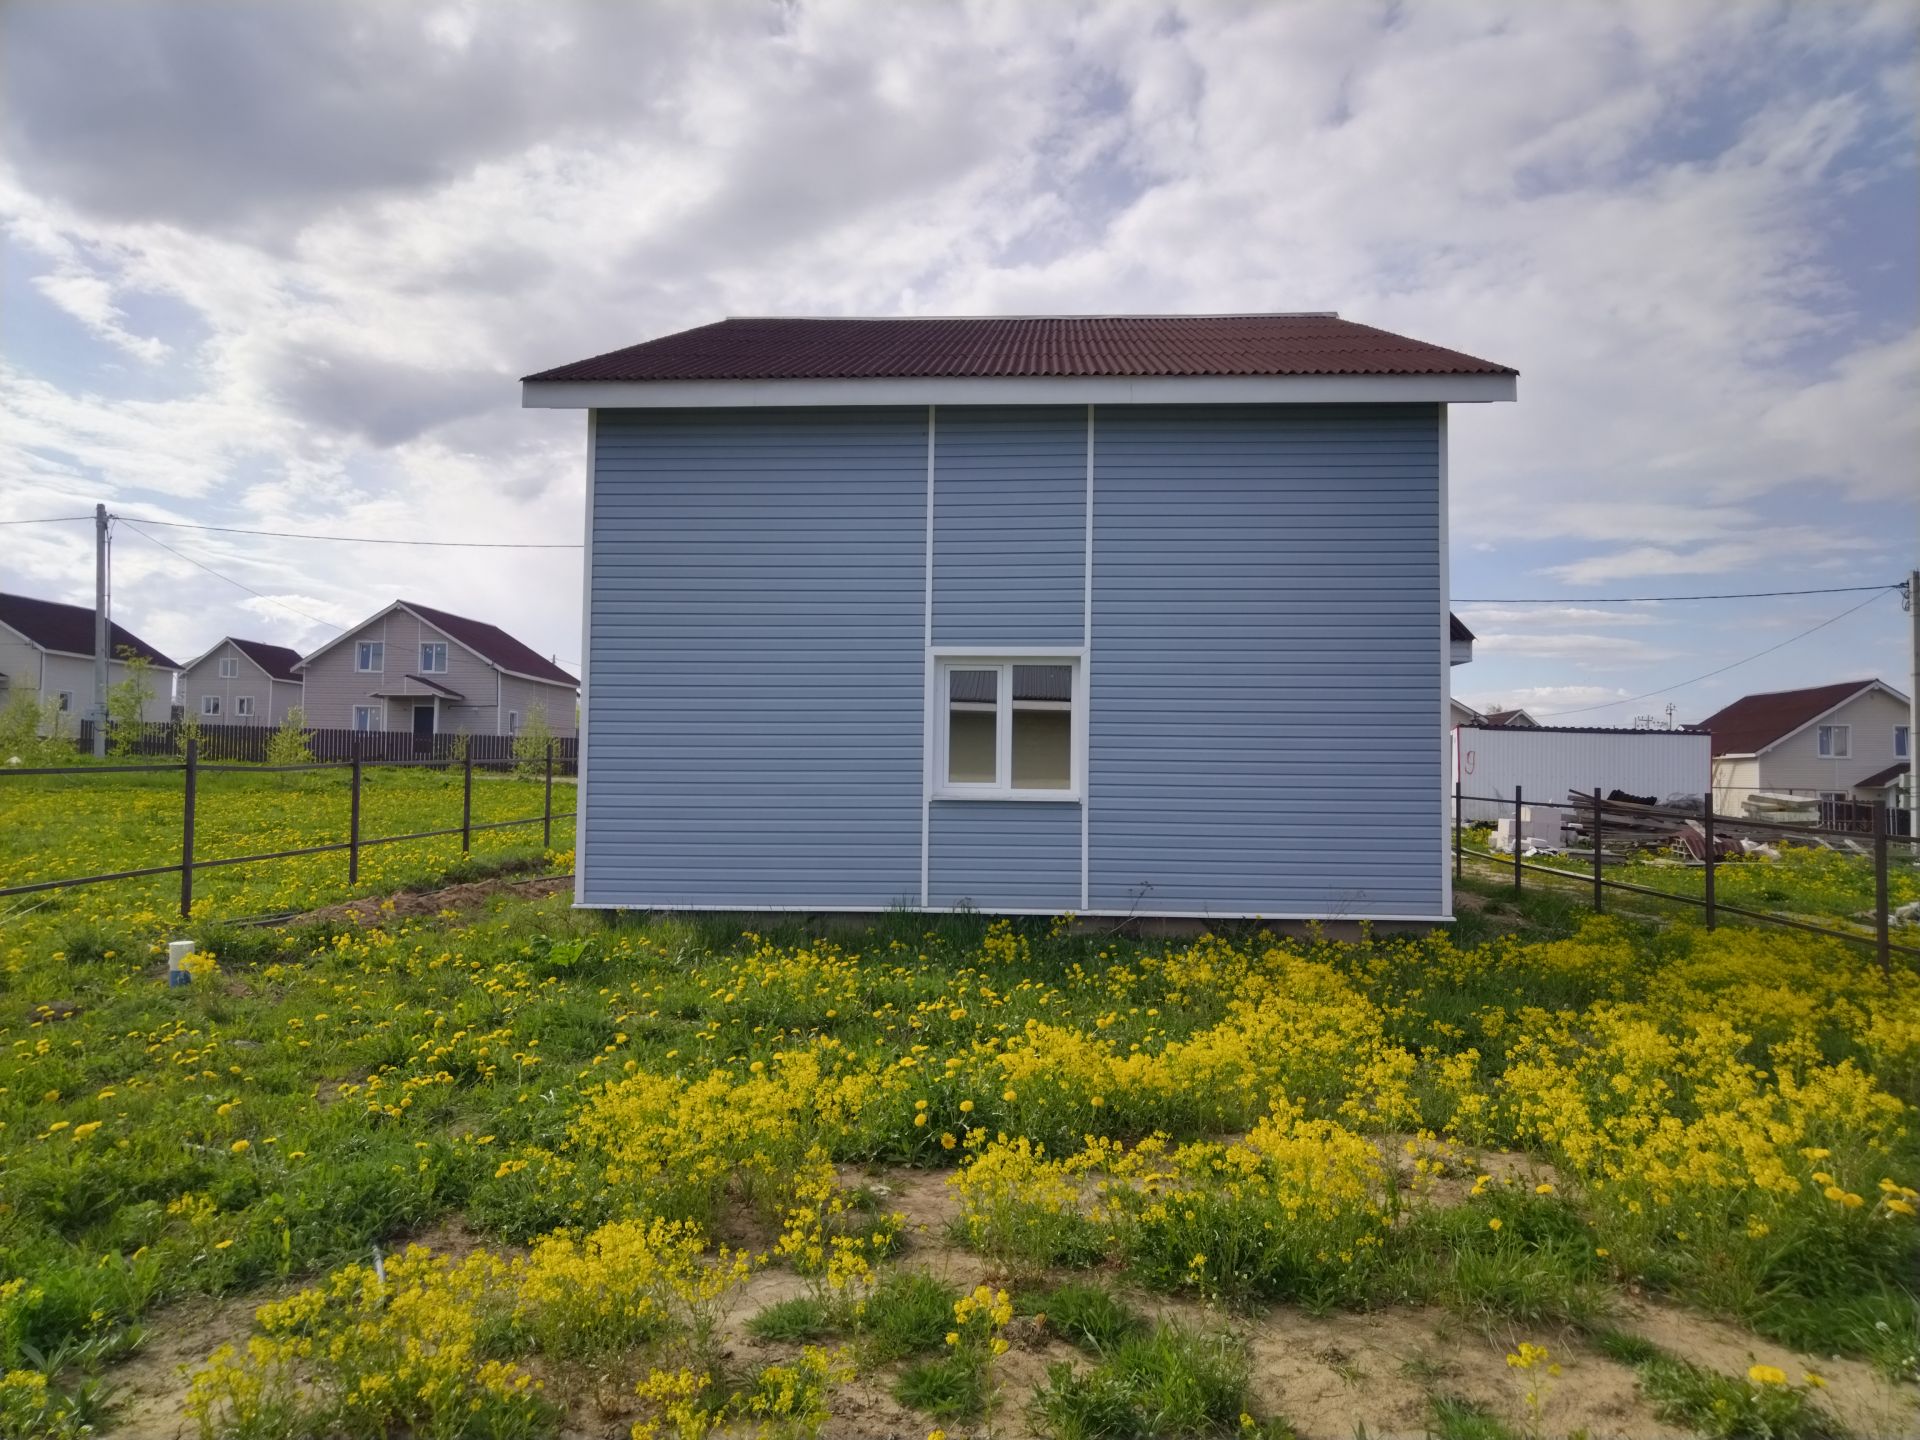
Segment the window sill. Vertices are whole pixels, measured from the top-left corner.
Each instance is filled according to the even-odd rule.
[[[1058,791],[982,789],[978,790],[937,789],[932,792],[932,800],[940,801],[1043,803],[1078,803],[1082,798],[1077,790]]]

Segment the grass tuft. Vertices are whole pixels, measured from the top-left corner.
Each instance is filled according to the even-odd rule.
[[[1046,1297],[1041,1308],[1049,1327],[1076,1346],[1098,1353],[1112,1350],[1146,1330],[1145,1322],[1136,1312],[1109,1289],[1096,1283],[1070,1283],[1057,1288]]]
[[[779,1343],[801,1343],[820,1339],[832,1333],[835,1328],[830,1307],[825,1301],[811,1296],[802,1296],[771,1304],[750,1317],[744,1325],[748,1333],[758,1340]]]
[[[1282,1421],[1241,1423],[1251,1409],[1247,1361],[1241,1345],[1229,1336],[1163,1324],[1150,1332],[1122,1340],[1099,1366],[1083,1372],[1064,1362],[1051,1366],[1046,1384],[1033,1398],[1035,1418],[1055,1440],[1170,1440],[1175,1437],[1235,1434],[1264,1436],[1279,1440],[1295,1433]]]
[[[954,1307],[960,1296],[959,1291],[918,1270],[890,1270],[859,1309],[856,1321],[867,1359],[877,1364],[943,1348],[947,1333],[955,1328]]]

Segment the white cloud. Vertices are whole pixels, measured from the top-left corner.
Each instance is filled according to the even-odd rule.
[[[167,384],[129,398],[0,338],[4,506],[32,514],[100,496],[168,518],[219,516],[290,530],[572,540],[579,533],[579,417],[519,412],[515,375],[726,313],[1330,308],[1519,365],[1520,405],[1455,408],[1451,473],[1455,542],[1572,587],[1807,564],[1846,566],[1882,538],[1850,520],[1849,500],[1908,500],[1920,441],[1920,343],[1908,324],[1857,314],[1857,283],[1826,260],[1833,197],[1908,156],[1913,97],[1880,60],[1913,34],[1908,7],[1603,4],[878,5],[843,0],[797,5],[355,7],[290,4],[209,28],[194,8],[161,3],[63,32],[57,7],[11,7],[12,51],[98,58],[89,68],[19,66],[0,203],[37,292]],[[169,535],[170,543],[315,616],[356,616],[403,592],[508,621],[542,649],[577,650],[577,564],[563,552],[432,553]],[[1483,618],[1482,653],[1544,667],[1641,664],[1670,651],[1609,632],[1655,624],[1650,615],[1569,611]],[[184,648],[214,623],[268,627],[272,610],[196,572],[196,606],[163,605],[183,575],[157,563],[127,577],[126,601],[177,613]],[[83,535],[24,544],[8,557],[35,587],[66,590],[87,564]],[[1815,486],[1830,504],[1818,527],[1780,524],[1769,505]],[[146,324],[148,301],[188,318],[171,329]],[[315,77],[354,76],[353,104]],[[1868,85],[1833,79],[1851,65],[1875,65]]]

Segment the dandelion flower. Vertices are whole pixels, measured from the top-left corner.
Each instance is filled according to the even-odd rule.
[[[230,1148],[231,1153],[238,1154],[246,1153],[251,1147],[250,1141],[243,1138],[233,1142]]]
[[[1503,1225],[1502,1220],[1496,1217],[1488,1220],[1488,1228],[1493,1231],[1497,1232],[1502,1229]]]
[[[1748,1377],[1751,1382],[1758,1385],[1784,1386],[1789,1382],[1785,1372],[1777,1367],[1761,1364],[1755,1364],[1748,1369]]]

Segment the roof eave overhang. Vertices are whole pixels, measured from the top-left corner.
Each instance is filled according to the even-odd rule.
[[[1366,375],[1143,377],[989,377],[767,380],[583,381],[523,380],[522,408],[588,409],[687,408],[757,408],[790,406],[1020,404],[1435,403],[1481,403],[1517,400],[1517,375]]]

